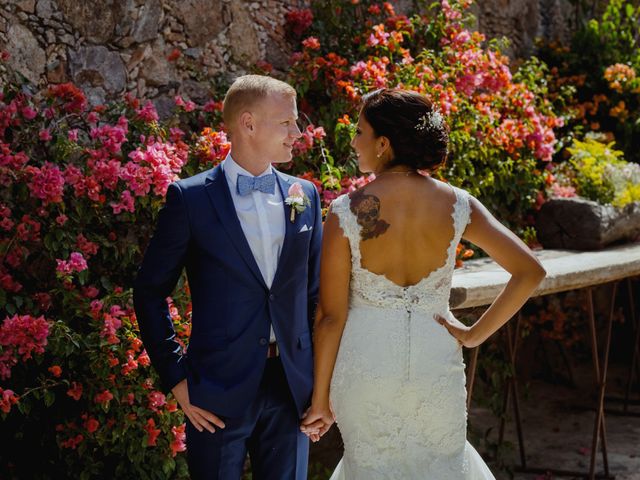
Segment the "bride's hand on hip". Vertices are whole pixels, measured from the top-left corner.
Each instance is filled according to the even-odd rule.
[[[434,319],[441,325],[447,329],[448,333],[456,339],[459,345],[469,348],[477,347],[481,343],[474,339],[472,328],[465,325],[458,321],[454,322],[448,320],[440,315],[435,314]]]
[[[314,442],[317,442],[330,428],[335,421],[334,415],[329,405],[323,406],[312,404],[305,414],[301,423],[300,429],[304,433]]]

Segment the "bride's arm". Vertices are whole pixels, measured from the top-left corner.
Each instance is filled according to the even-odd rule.
[[[321,259],[319,301],[314,327],[314,384],[311,407],[303,422],[303,430],[314,431],[317,427],[322,435],[333,422],[329,401],[329,393],[330,383],[344,327],[347,319],[350,277],[351,273],[351,254],[349,244],[341,229],[336,215],[329,212],[323,228],[323,238]]]
[[[450,324],[440,317],[439,322],[445,326],[454,337],[467,347],[474,347],[482,343],[510,319],[522,306],[545,277],[546,273],[544,269],[528,247],[513,233],[505,227],[476,199],[471,196],[470,201],[472,210],[471,222],[467,227],[463,237],[481,248],[512,276],[505,287],[490,306],[473,326],[469,328],[463,328]]]

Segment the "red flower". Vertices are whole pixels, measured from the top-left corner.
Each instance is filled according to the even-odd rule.
[[[91,417],[85,422],[84,426],[89,433],[93,433],[98,429],[100,424],[99,423],[95,418]]]
[[[0,410],[5,413],[9,413],[13,405],[17,404],[19,399],[11,389],[3,390],[0,386]]]
[[[83,391],[83,385],[78,383],[74,381],[72,383],[72,387],[68,390],[67,391],[67,395],[77,401],[81,398]]]
[[[40,168],[33,166],[26,167],[26,171],[31,175],[31,181],[29,185],[32,196],[41,199],[45,205],[52,203],[57,203],[62,202],[63,191],[65,182],[62,172],[59,167],[49,162],[45,162],[45,164]]]
[[[309,37],[302,41],[302,43],[303,47],[308,49],[311,50],[319,50],[320,48],[320,44],[319,40],[315,37]]]
[[[195,149],[196,155],[204,162],[210,162],[215,165],[224,159],[230,150],[231,146],[225,133],[221,131],[215,131],[207,126],[203,130],[196,144]]]
[[[180,58],[182,54],[180,50],[176,48],[172,50],[167,57],[167,60],[171,62],[175,61],[179,58]]]
[[[141,350],[143,344],[141,340],[137,337],[133,337],[130,341],[132,349],[136,352],[140,351],[140,348]]]
[[[139,356],[137,360],[140,366],[146,367],[150,365],[150,359],[145,349]]]
[[[171,430],[174,438],[170,445],[172,453],[172,457],[175,457],[178,452],[186,451],[186,435],[185,430],[186,424],[183,424],[179,426],[174,426]]]
[[[50,98],[61,100],[63,110],[68,113],[79,113],[85,109],[87,101],[83,92],[77,87],[71,83],[63,83],[65,84],[54,85],[49,87],[47,94]]]
[[[310,9],[301,9],[299,10],[291,10],[285,15],[286,23],[286,27],[295,37],[299,37],[311,26],[313,19],[313,15]]]
[[[89,241],[81,232],[76,238],[76,244],[79,250],[88,257],[94,255],[98,252],[98,246],[96,243]]]
[[[74,449],[75,450],[80,443],[84,440],[84,436],[81,434],[79,434],[74,437],[72,437],[66,440],[61,442],[61,446],[64,448]]]
[[[11,367],[17,364],[20,355],[23,361],[30,359],[35,354],[40,354],[44,352],[44,348],[47,344],[47,338],[49,334],[49,322],[42,316],[36,318],[29,315],[15,315],[12,317],[6,317],[0,329],[0,346],[3,347],[0,356],[0,379],[5,379],[10,377],[11,373]]]
[[[161,430],[156,428],[155,422],[153,418],[149,418],[145,427],[144,428],[148,435],[147,444],[149,446],[156,446],[157,439],[161,432]]]
[[[44,129],[39,132],[39,136],[40,140],[47,142],[51,140],[52,138],[50,131],[48,129]]]
[[[29,106],[26,106],[22,108],[22,113],[23,117],[27,120],[31,120],[36,117],[37,113],[36,110]]]
[[[95,403],[104,404],[108,405],[110,401],[114,398],[112,393],[109,390],[105,390],[95,395],[94,400]]]
[[[49,366],[48,370],[53,376],[57,378],[58,376],[59,378],[62,373],[62,368],[58,365],[54,365],[50,367]]]
[[[260,70],[265,74],[270,74],[273,70],[273,65],[270,63],[264,60],[258,60],[256,63],[256,67]]]

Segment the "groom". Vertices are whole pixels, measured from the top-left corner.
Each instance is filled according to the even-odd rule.
[[[187,418],[187,454],[191,479],[240,479],[248,451],[255,479],[307,479],[308,438],[300,432],[299,421],[309,402],[312,386],[312,318],[317,300],[322,222],[319,196],[312,183],[280,173],[270,165],[292,160],[292,145],[301,134],[297,124],[296,92],[290,85],[269,77],[248,74],[237,79],[225,95],[223,117],[232,145],[230,155],[216,168],[171,184],[154,235],[148,247],[134,287],[134,303],[142,339],[165,390],[173,393]],[[184,267],[186,271],[192,299],[192,331],[187,354],[178,345],[165,298],[172,292]]]

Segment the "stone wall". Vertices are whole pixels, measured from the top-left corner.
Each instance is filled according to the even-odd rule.
[[[233,1],[229,0],[3,0],[0,9],[0,47],[10,54],[9,63],[31,81],[40,85],[73,81],[85,89],[92,103],[98,103],[127,91],[146,98],[169,98],[178,93],[197,101],[210,95],[210,79],[220,74],[232,76],[247,70],[259,60],[266,60],[280,70],[286,69],[290,47],[284,39],[284,15],[296,2],[284,0]]]
[[[555,40],[565,43],[569,41],[571,33],[576,26],[576,3],[569,0],[479,0],[474,7],[478,22],[478,29],[484,33],[490,38],[499,37],[506,37],[510,40],[505,52],[513,57],[519,57],[528,56],[534,53],[535,38],[541,38],[548,41]]]
[[[307,4],[308,0],[2,0],[0,10],[0,48],[9,51],[9,63],[31,81],[40,85],[73,81],[85,89],[91,102],[95,104],[129,91],[140,97],[153,98],[161,110],[175,94],[181,94],[195,101],[203,100],[211,95],[211,79],[220,74],[232,77],[263,60],[272,64],[277,72],[286,70],[291,47],[285,40],[284,21],[286,11]],[[571,0],[480,0],[474,8],[478,16],[478,28],[491,36],[507,36],[512,40],[511,55],[530,54],[535,36],[566,39],[568,21],[572,14]],[[406,10],[412,4],[410,0],[394,2],[398,10]]]

